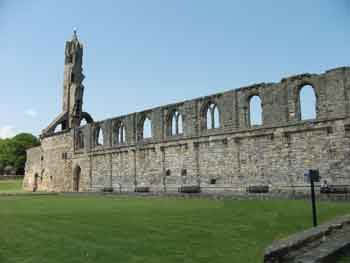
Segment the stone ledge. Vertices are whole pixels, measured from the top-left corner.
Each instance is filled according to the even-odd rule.
[[[275,242],[265,250],[264,257],[264,263],[277,263],[288,262],[311,263],[322,262],[342,249],[350,244],[350,215],[341,217],[320,226],[292,235],[286,239]],[[337,243],[333,241],[337,239]]]

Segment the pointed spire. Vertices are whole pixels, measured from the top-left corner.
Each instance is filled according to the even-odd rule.
[[[73,29],[73,36],[72,40],[75,41],[79,42],[78,41],[77,33],[77,29],[75,26]]]

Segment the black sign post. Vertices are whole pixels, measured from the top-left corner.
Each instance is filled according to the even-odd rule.
[[[313,226],[316,227],[317,225],[317,217],[316,204],[315,191],[314,182],[319,182],[320,180],[319,171],[317,170],[309,170],[309,174],[305,174],[306,179],[310,182],[311,190],[312,211],[313,217]]]

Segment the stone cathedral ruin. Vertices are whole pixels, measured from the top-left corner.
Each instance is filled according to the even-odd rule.
[[[243,191],[250,186],[269,186],[270,191],[289,191],[305,184],[303,175],[308,168],[319,169],[322,179],[331,184],[350,184],[350,67],[343,67],[329,70],[322,74],[302,74],[282,79],[280,83],[261,83],[213,95],[163,106],[127,115],[101,121],[94,121],[90,114],[83,111],[83,98],[84,92],[82,67],[83,47],[74,32],[73,40],[66,42],[63,93],[63,111],[41,134],[41,146],[28,150],[25,176],[23,187],[30,191],[100,191],[107,188],[116,191],[133,191],[139,187],[146,187],[153,192],[174,192],[184,186],[200,187],[202,192]],[[303,120],[301,114],[300,92],[306,84],[311,86],[316,97],[315,116],[313,120]],[[252,125],[250,105],[252,98],[257,96],[261,99],[262,123],[258,125]]]

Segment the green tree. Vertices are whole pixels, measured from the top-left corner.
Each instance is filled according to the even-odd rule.
[[[26,150],[33,147],[40,145],[40,141],[34,136],[30,134],[26,133],[21,133],[11,139],[4,139],[0,140],[0,167],[4,168],[8,166],[12,166],[16,171],[18,173],[24,173],[24,169],[26,160]]]

